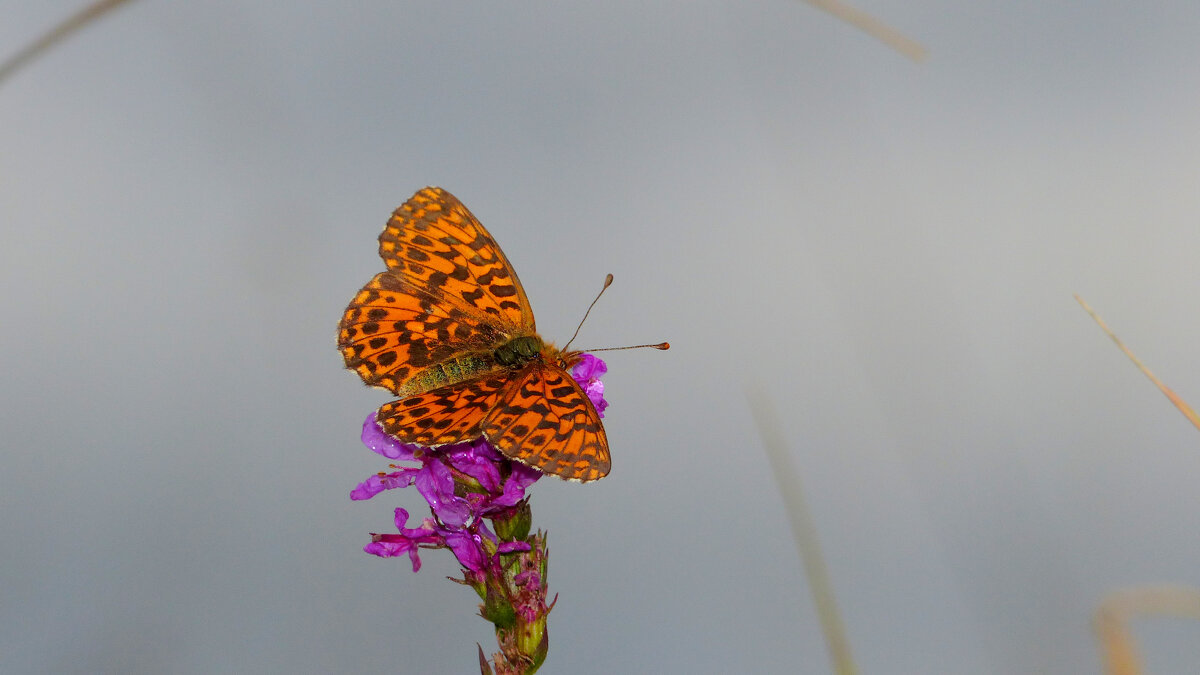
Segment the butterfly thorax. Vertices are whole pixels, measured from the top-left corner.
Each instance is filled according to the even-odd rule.
[[[531,360],[540,353],[545,345],[538,335],[520,336],[512,339],[497,347],[493,352],[493,356],[498,364],[508,367],[520,367]]]

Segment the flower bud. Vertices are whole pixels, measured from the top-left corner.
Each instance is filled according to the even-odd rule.
[[[496,533],[501,541],[516,541],[525,539],[531,530],[532,517],[528,499],[523,499],[512,507],[492,517],[492,521]]]

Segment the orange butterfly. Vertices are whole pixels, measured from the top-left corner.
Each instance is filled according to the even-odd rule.
[[[469,441],[482,437],[509,458],[569,480],[588,482],[604,477],[610,471],[610,456],[604,428],[592,402],[566,370],[580,360],[581,352],[560,351],[537,336],[532,309],[515,271],[486,229],[454,196],[439,188],[427,186],[395,211],[379,238],[379,252],[389,270],[376,275],[350,302],[339,325],[338,346],[348,368],[355,370],[367,384],[386,388],[401,398],[381,406],[376,419],[384,431],[402,441],[433,447]]]

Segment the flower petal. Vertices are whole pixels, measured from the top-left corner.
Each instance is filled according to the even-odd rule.
[[[501,495],[490,501],[490,510],[511,507],[515,505],[524,498],[526,489],[544,475],[537,470],[519,463],[513,462],[512,472],[505,484]]]
[[[463,567],[477,573],[483,571],[485,558],[480,536],[467,531],[458,529],[448,530],[444,529],[442,533],[447,546],[453,553]]]
[[[607,367],[604,361],[590,354],[583,354],[572,370],[572,376],[578,383],[592,402],[600,418],[604,418],[604,411],[608,405],[607,401],[603,399],[604,385],[600,379],[607,371]]]
[[[517,540],[519,541],[501,542],[498,546],[498,553],[508,553],[520,551],[528,551],[532,548],[529,542]]]
[[[387,458],[394,460],[415,460],[414,453],[416,446],[406,444],[387,434],[383,430],[376,421],[377,413],[373,411],[365,420],[362,429],[361,439],[364,445],[373,451]]]
[[[575,379],[582,383],[588,380],[602,378],[607,372],[607,365],[603,360],[591,354],[584,353],[572,369],[572,374]]]
[[[447,525],[460,528],[472,517],[470,504],[464,499],[455,495],[455,484],[451,470],[436,457],[428,457],[415,479],[415,485],[440,520]]]
[[[495,492],[499,490],[500,476],[498,466],[502,457],[492,449],[485,439],[480,439],[472,443],[450,446],[450,450],[446,455],[454,468],[476,480],[487,492]]]
[[[382,492],[386,489],[382,483],[382,476],[379,474],[374,474],[351,491],[350,496],[351,500],[363,500],[368,499]]]

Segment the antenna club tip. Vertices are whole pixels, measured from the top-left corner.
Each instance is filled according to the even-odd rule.
[[[605,288],[609,287],[613,282],[614,278],[612,274],[608,273],[606,276],[603,286]]]
[[[670,346],[669,342],[663,342],[658,345],[655,345],[656,348],[660,350],[667,350],[671,347]]]

